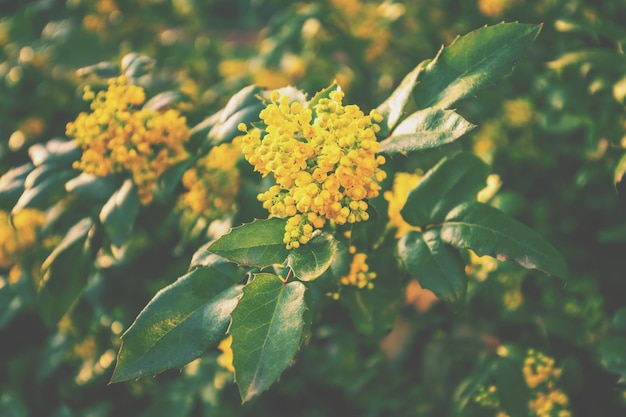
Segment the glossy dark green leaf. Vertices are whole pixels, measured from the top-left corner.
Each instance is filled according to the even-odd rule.
[[[59,167],[70,167],[73,162],[79,159],[81,155],[81,151],[73,140],[54,138],[44,144],[38,143],[31,146],[28,151],[30,158],[35,166],[39,166],[44,164]]]
[[[141,312],[122,337],[122,345],[118,354],[118,359],[111,381],[113,383],[150,375],[155,375],[167,369],[179,368],[202,355],[209,348],[216,345],[224,337],[230,322],[230,315],[242,294],[242,286],[234,284],[233,278],[213,267],[203,267],[195,269],[159,291]]]
[[[263,107],[262,102],[250,104],[250,105],[239,110],[232,115],[225,121],[223,123],[219,123],[212,127],[208,134],[208,138],[210,139],[212,144],[216,145],[224,142],[228,142],[244,133],[237,128],[240,123],[249,123],[259,120],[259,114]]]
[[[434,107],[444,109],[449,109],[459,100],[475,95],[479,89],[491,85],[511,72],[517,61],[523,58],[523,54],[532,43],[540,31],[542,26],[537,25],[514,23],[501,23],[496,25],[481,28],[459,37],[449,46],[441,49],[437,55],[424,69],[419,78],[419,82],[414,91],[414,97],[417,104],[420,108]]]
[[[567,266],[564,259],[556,249],[536,232],[508,215],[489,205],[477,202],[461,204],[447,216],[441,230],[441,239],[453,246],[460,249],[471,249],[479,256],[488,255],[501,260],[511,260],[528,269],[538,269],[548,274],[563,278],[567,277]]]
[[[289,365],[295,356],[301,344],[306,323],[303,317],[307,308],[305,301],[306,288],[301,281],[292,281],[286,284],[275,274],[256,274],[253,280],[244,289],[242,298],[233,312],[230,333],[232,337],[233,363],[235,370],[235,379],[243,402],[248,401],[269,388]]]
[[[289,254],[283,241],[286,220],[282,219],[272,218],[270,219],[258,219],[254,221],[232,229],[228,234],[224,235],[209,245],[207,250],[238,264],[261,267],[265,267],[277,264],[283,264]]]
[[[615,331],[626,335],[626,306],[623,306],[616,311],[613,316],[612,321],[612,326]]]
[[[93,257],[89,243],[89,236],[93,231],[93,220],[89,218],[84,218],[72,227],[43,263],[41,270],[42,279],[38,291],[38,307],[45,324],[51,327],[56,324],[59,320],[73,304],[87,283],[87,279],[92,267]]]
[[[465,299],[468,279],[465,273],[465,265],[458,251],[441,241],[439,230],[431,229],[422,233],[413,231],[406,233],[398,242],[398,256],[402,263],[405,270],[409,275],[418,280],[422,287],[431,291],[439,298],[447,302],[458,303]]]
[[[384,117],[384,123],[381,127],[381,134],[384,136],[394,128],[403,115],[404,111],[419,77],[422,71],[431,60],[420,62],[412,71],[407,74],[398,86],[386,100],[377,107],[377,111]]]
[[[422,227],[431,224],[437,224],[442,222],[450,210],[465,201],[475,200],[477,192],[485,187],[490,168],[481,159],[469,152],[460,152],[443,159],[426,173],[415,188],[410,192],[401,213],[405,221],[412,225]]]
[[[218,123],[221,124],[225,123],[229,118],[239,111],[251,105],[260,104],[259,94],[261,94],[262,90],[259,86],[252,84],[243,88],[236,93],[232,95],[222,110],[218,119]]]
[[[197,160],[197,156],[192,156],[168,168],[157,180],[154,192],[155,199],[162,201],[166,201],[173,196],[177,188],[181,183],[182,178],[184,174],[189,168],[195,164]]]
[[[120,75],[120,69],[118,63],[106,62],[99,62],[99,63],[79,68],[75,73],[80,77],[86,77],[90,75],[94,75],[98,77],[105,78],[109,78],[116,77]]]
[[[25,189],[12,209],[12,213],[14,214],[25,208],[45,209],[55,203],[66,194],[64,186],[67,181],[77,175],[77,172],[72,170],[64,170],[62,171],[57,171],[48,176],[40,182],[34,187]]]
[[[330,266],[334,258],[337,251],[337,242],[330,234],[322,233],[315,236],[306,244],[294,249],[290,250],[287,259],[287,265],[292,268],[295,275],[302,281],[310,281],[315,279],[322,275]]]
[[[83,198],[88,200],[105,201],[116,191],[116,184],[112,177],[100,177],[90,174],[82,173],[71,179],[65,183],[65,190],[79,198]]]
[[[119,190],[115,192],[103,206],[99,214],[99,219],[103,226],[106,234],[114,246],[121,247],[130,237],[134,226],[134,222],[139,212],[140,207],[140,203],[136,188],[132,180],[127,179]]]
[[[125,55],[124,56],[121,61],[121,70],[122,74],[131,79],[136,79],[149,74],[155,63],[155,60],[147,56],[133,52]]]
[[[392,133],[391,136],[381,142],[379,152],[390,154],[399,153],[406,153],[434,148],[448,144],[454,141],[473,129],[476,126],[470,123],[454,111],[430,108],[415,112],[402,121]]]

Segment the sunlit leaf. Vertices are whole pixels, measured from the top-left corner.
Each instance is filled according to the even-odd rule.
[[[384,117],[384,125],[381,134],[385,135],[394,128],[403,115],[405,108],[410,98],[419,76],[430,60],[426,60],[417,65],[413,70],[406,75],[399,85],[386,100],[377,107],[377,111]]]
[[[282,219],[272,218],[270,219],[258,219],[254,221],[232,229],[229,233],[221,237],[208,246],[207,250],[238,264],[261,267],[265,267],[277,264],[283,264],[287,258],[288,252],[283,241],[285,224],[286,220]]]
[[[223,338],[230,322],[230,315],[242,293],[242,285],[235,285],[232,277],[215,268],[209,267],[201,267],[193,270],[158,292],[137,317],[134,322],[123,335],[117,363],[110,382],[117,382],[157,374],[167,369],[180,368],[203,354],[209,347],[214,346]]]
[[[330,266],[337,251],[337,242],[330,234],[322,233],[315,236],[306,244],[294,249],[290,250],[287,260],[287,265],[291,267],[294,273],[300,280],[309,281],[317,278],[325,272]]]
[[[269,388],[289,365],[296,354],[301,344],[305,327],[304,313],[307,309],[305,301],[305,285],[299,281],[292,281],[286,284],[277,276],[272,274],[256,274],[254,280],[245,287],[242,298],[233,312],[230,331],[232,335],[233,363],[235,370],[235,379],[243,402],[248,401]]]
[[[401,122],[388,138],[381,142],[379,152],[390,154],[397,153],[406,153],[439,147],[454,141],[473,129],[476,126],[470,123],[454,111],[429,108],[413,113]]]
[[[100,211],[99,218],[104,228],[106,234],[114,246],[121,247],[130,238],[134,225],[135,220],[139,212],[140,204],[136,188],[131,180],[127,179],[119,190],[114,193],[105,204]]]
[[[528,269],[538,269],[548,274],[563,278],[567,277],[567,267],[564,259],[556,249],[536,232],[488,204],[473,202],[462,204],[451,212],[446,218],[441,230],[441,239],[453,246],[460,249],[471,249],[479,256],[488,255],[501,260],[511,260]]]
[[[501,23],[493,26],[488,26],[478,29],[456,39],[450,46],[442,48],[437,55],[424,69],[419,78],[419,82],[414,91],[414,97],[417,104],[420,108],[433,107],[444,109],[450,109],[457,101],[471,96],[484,87],[492,85],[498,80],[509,74],[539,33],[543,26],[537,25],[514,23]]]

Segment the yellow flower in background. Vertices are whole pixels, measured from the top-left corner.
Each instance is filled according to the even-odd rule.
[[[218,349],[223,352],[217,357],[217,363],[226,369],[231,372],[235,372],[235,369],[233,365],[233,352],[231,347],[232,343],[232,335],[227,335],[218,345]]]
[[[179,202],[179,207],[184,213],[203,217],[207,219],[214,219],[235,211],[235,198],[239,189],[240,177],[236,164],[241,155],[241,143],[240,138],[236,138],[230,143],[226,143],[213,147],[206,156],[199,159],[196,165],[186,171],[182,178],[182,184],[188,191],[181,196]]]
[[[27,251],[31,249],[38,241],[38,233],[45,222],[45,213],[41,211],[33,209],[23,209],[13,216],[6,212],[0,210],[0,268],[8,268],[19,263]]]
[[[562,373],[560,368],[555,367],[555,359],[533,349],[527,350],[522,369],[526,384],[530,390],[530,397],[528,403],[529,417],[572,417],[569,408],[569,399],[567,395],[558,385]],[[475,402],[486,408],[496,409],[498,417],[508,417],[507,413],[500,409],[500,403],[496,386],[492,385],[488,387],[481,386],[474,398]]]
[[[366,288],[370,289],[373,288],[373,284],[372,280],[376,279],[377,274],[369,269],[367,262],[367,254],[363,253],[354,253],[349,272],[348,274],[340,279],[340,283],[343,285],[351,285],[360,288]],[[355,252],[355,247],[351,247],[351,252]]]
[[[395,237],[398,238],[412,230],[419,232],[420,228],[409,224],[403,219],[400,213],[406,202],[410,191],[417,186],[422,176],[417,173],[398,172],[394,176],[393,184],[391,190],[386,191],[382,194],[385,199],[389,203],[388,208],[389,223],[390,227],[397,229]]]
[[[285,230],[284,241],[288,249],[296,248],[310,240],[315,229],[321,229],[328,220],[338,225],[363,221],[369,219],[367,199],[378,196],[381,182],[387,174],[379,167],[385,162],[384,156],[376,155],[379,145],[375,137],[383,117],[374,110],[367,116],[355,105],[342,105],[343,92],[338,89],[329,94],[329,98],[321,98],[311,107],[293,101],[276,91],[271,94],[271,101],[259,114],[266,126],[263,132],[256,128],[249,130],[243,123],[239,127],[245,134],[242,139],[242,149],[244,156],[262,176],[273,175],[275,185],[257,196],[272,217],[288,218]]]
[[[90,113],[80,113],[74,122],[67,123],[66,134],[74,139],[83,150],[81,160],[76,162],[74,167],[87,173],[103,177],[110,174],[126,172],[130,174],[137,187],[142,204],[148,204],[153,200],[152,188],[159,176],[168,168],[187,157],[187,153],[184,146],[190,135],[185,118],[175,110],[159,111],[140,107],[146,99],[143,88],[129,84],[123,75],[109,80],[107,89],[96,94],[87,87],[83,96],[84,100],[92,100]]]

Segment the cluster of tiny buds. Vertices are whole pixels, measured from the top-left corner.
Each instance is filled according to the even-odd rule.
[[[310,240],[315,229],[320,229],[329,221],[339,225],[369,220],[367,199],[377,196],[381,188],[379,184],[387,176],[380,167],[385,161],[384,157],[376,154],[379,148],[376,137],[382,117],[375,109],[367,116],[355,105],[342,106],[343,92],[337,88],[326,97],[303,104],[275,91],[271,94],[270,101],[260,114],[260,118],[265,125],[264,131],[256,128],[249,130],[245,124],[240,124],[239,129],[245,133],[242,139],[242,151],[246,159],[263,176],[272,175],[276,184],[257,196],[272,217],[287,218],[284,241],[288,249],[296,248]]]

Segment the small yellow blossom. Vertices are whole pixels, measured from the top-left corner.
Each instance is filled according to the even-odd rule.
[[[87,173],[102,177],[110,174],[128,172],[137,186],[141,204],[148,204],[153,200],[152,188],[159,176],[168,168],[186,158],[187,154],[183,145],[189,138],[189,130],[186,124],[186,119],[175,110],[157,111],[140,107],[146,99],[143,88],[128,84],[125,76],[109,79],[107,90],[96,94],[87,87],[83,96],[85,100],[92,100],[90,113],[80,113],[74,122],[67,123],[66,134],[74,139],[83,150],[81,160],[76,162],[74,167]]]
[[[351,285],[360,288],[366,288],[370,289],[374,287],[372,281],[376,278],[377,274],[369,269],[367,262],[367,255],[364,253],[355,253],[352,260],[349,273],[340,279],[340,283],[343,285]]]
[[[217,361],[218,364],[226,369],[231,372],[235,372],[235,369],[233,365],[233,352],[231,347],[232,343],[232,335],[227,335],[218,345],[218,349],[223,352],[218,356]]]
[[[308,243],[315,229],[320,229],[329,221],[339,225],[369,220],[367,199],[377,196],[381,188],[379,184],[387,174],[378,167],[385,162],[384,156],[376,155],[379,145],[375,136],[383,117],[374,110],[367,116],[355,105],[342,105],[343,92],[335,90],[326,98],[321,98],[312,107],[298,102],[290,102],[289,98],[273,91],[270,104],[260,112],[260,118],[265,124],[264,132],[256,128],[249,130],[243,123],[239,127],[245,134],[242,139],[242,149],[244,156],[263,177],[272,174],[275,184],[257,197],[273,217],[288,218],[283,241],[289,249]]]
[[[388,208],[389,224],[392,228],[396,228],[396,238],[400,237],[412,230],[418,231],[421,229],[407,223],[402,217],[400,213],[407,200],[409,192],[416,187],[422,176],[416,173],[399,172],[395,174],[391,190],[385,191],[382,196],[389,202]]]
[[[240,138],[235,138],[232,143],[224,143],[212,148],[207,155],[199,159],[196,165],[187,170],[182,177],[182,184],[188,191],[180,197],[178,207],[187,216],[201,216],[207,219],[214,219],[235,211],[235,198],[239,189],[240,175],[236,167],[236,163],[241,155],[240,150]]]
[[[0,268],[8,268],[14,265],[19,264],[28,251],[37,243],[39,231],[45,223],[45,213],[38,210],[30,209],[23,209],[16,214],[11,218],[10,214],[0,210]]]

